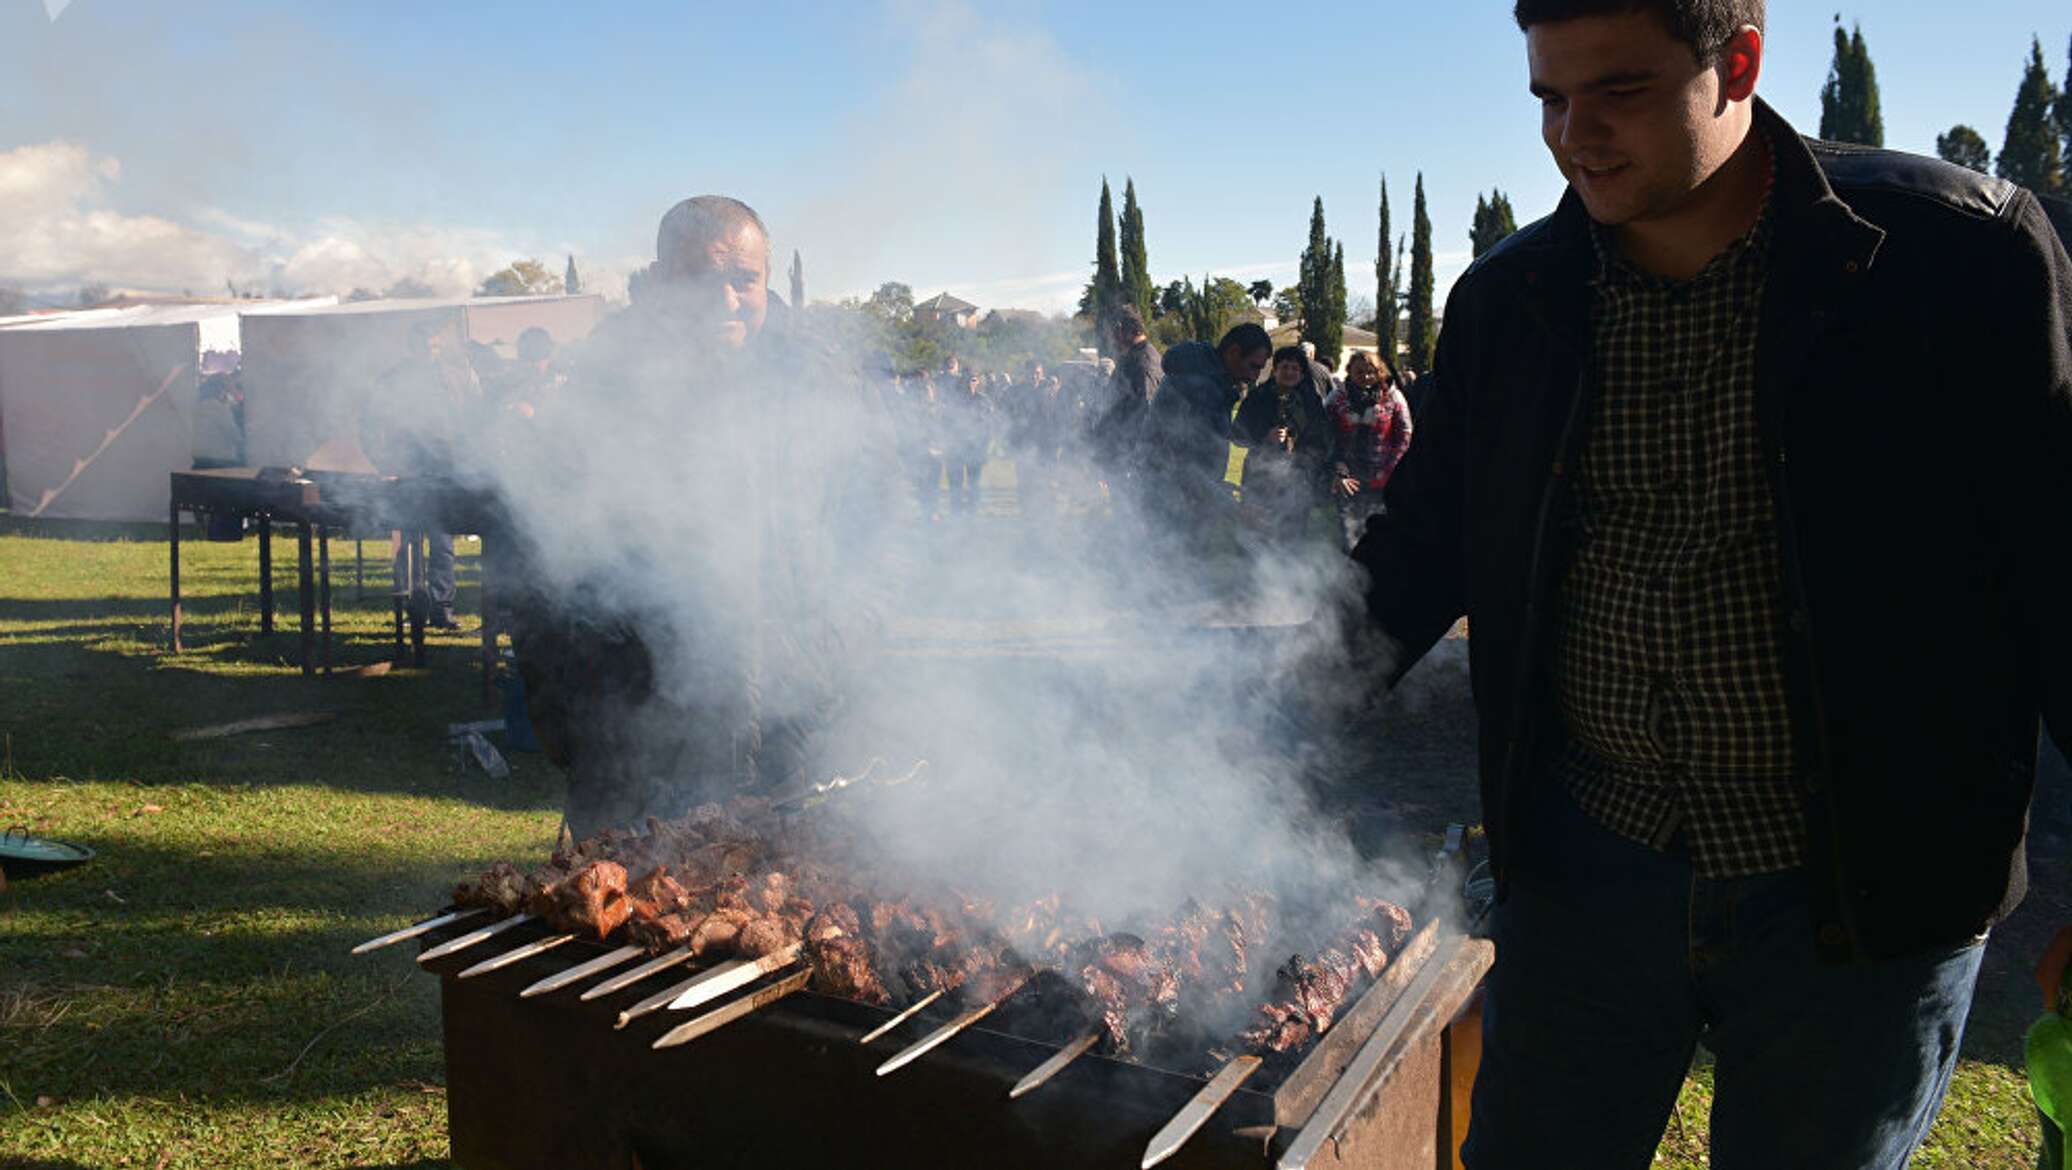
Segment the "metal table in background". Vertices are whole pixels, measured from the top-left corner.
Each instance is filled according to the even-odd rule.
[[[385,530],[402,533],[401,578],[393,586],[395,663],[399,665],[425,665],[425,548],[430,530],[477,533],[488,542],[499,521],[490,495],[437,478],[402,479],[363,474],[248,467],[171,473],[169,489],[169,542],[172,650],[181,651],[180,514],[234,516],[258,522],[260,565],[261,634],[274,633],[272,526],[285,522],[297,527],[302,674],[332,673],[331,592],[328,538],[333,533]],[[480,659],[484,701],[493,701],[498,629],[486,556],[479,559],[482,618]]]

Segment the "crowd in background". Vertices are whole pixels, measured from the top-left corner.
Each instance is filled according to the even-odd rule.
[[[1382,513],[1382,492],[1412,438],[1412,416],[1405,390],[1388,362],[1366,352],[1351,352],[1341,377],[1316,360],[1313,347],[1289,346],[1269,351],[1263,330],[1236,343],[1265,372],[1248,382],[1242,365],[1219,360],[1234,344],[1188,343],[1162,355],[1144,334],[1141,321],[1125,314],[1114,329],[1113,357],[1052,364],[1032,360],[1008,370],[979,370],[950,355],[938,369],[891,373],[885,383],[900,437],[901,454],[923,522],[954,521],[977,514],[990,459],[1012,463],[1015,510],[1024,518],[1044,522],[1130,494],[1151,514],[1200,523],[1199,507],[1228,512],[1254,543],[1271,549],[1311,537],[1318,513],[1337,515],[1347,544],[1355,541],[1369,518]],[[1182,391],[1179,378],[1164,409],[1158,399],[1176,365],[1185,371],[1190,355],[1215,387]],[[1199,448],[1199,454],[1177,455],[1176,440]]]

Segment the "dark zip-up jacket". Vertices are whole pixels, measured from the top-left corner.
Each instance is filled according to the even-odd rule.
[[[1779,596],[1819,954],[1829,962],[1900,955],[1974,939],[2016,905],[2027,885],[2023,848],[2041,716],[2062,748],[2072,748],[2072,265],[2034,196],[2008,183],[1918,157],[1803,139],[1758,100],[1755,122],[1774,144],[1774,265],[1760,309],[1756,415],[1784,553]],[[1480,728],[1482,796],[1500,897],[1530,849],[1534,806],[1564,736],[1548,663],[1563,574],[1574,547],[1570,474],[1588,434],[1593,255],[1586,212],[1571,191],[1552,216],[1520,231],[1469,268],[1450,295],[1436,363],[1444,382],[1419,419],[1418,439],[1388,487],[1389,517],[1353,553],[1369,572],[1368,612],[1396,644],[1398,678],[1465,613]]]

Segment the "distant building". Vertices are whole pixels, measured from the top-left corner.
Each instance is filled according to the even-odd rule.
[[[1038,310],[1008,308],[991,310],[979,323],[978,328],[983,331],[1015,326],[1037,326],[1043,324],[1047,317]]]
[[[926,326],[945,323],[968,329],[975,326],[979,311],[978,307],[944,292],[916,304],[913,311],[915,321]]]

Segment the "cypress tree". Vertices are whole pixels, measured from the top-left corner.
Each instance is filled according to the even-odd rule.
[[[1126,179],[1124,206],[1121,222],[1120,282],[1121,303],[1135,305],[1146,321],[1151,319],[1155,292],[1148,270],[1148,257],[1143,216],[1134,191],[1133,179]]]
[[[572,295],[579,294],[582,290],[582,286],[572,254],[568,254],[563,280],[565,294]]]
[[[1120,303],[1121,285],[1118,267],[1116,233],[1112,196],[1108,182],[1103,178],[1097,216],[1097,239],[1093,278],[1085,288],[1079,306],[1079,313],[1092,319],[1095,329],[1097,346],[1104,352],[1110,347],[1109,326],[1114,309]]]
[[[1478,202],[1470,232],[1472,258],[1478,258],[1517,229],[1515,217],[1507,196],[1496,188],[1486,200],[1478,194]]]
[[[2061,158],[2060,193],[2072,193],[2072,39],[2068,39],[2068,62],[2065,83],[2060,89],[2056,102],[2056,118],[2060,138]]]
[[[2060,138],[2053,114],[2060,95],[2047,74],[2039,40],[2032,40],[2032,52],[2011,112],[1996,169],[1998,176],[2042,193],[2058,193],[2064,180]]]
[[[1326,297],[1328,309],[1318,331],[1319,335],[1315,340],[1318,360],[1331,369],[1337,369],[1343,345],[1343,331],[1346,320],[1348,296],[1345,281],[1343,243],[1335,241],[1327,277]]]
[[[1854,93],[1854,63],[1849,41],[1837,18],[1833,31],[1834,47],[1829,73],[1821,91],[1821,116],[1818,134],[1820,138],[1831,141],[1848,141],[1855,124],[1854,111],[1850,108]]]
[[[1331,257],[1331,242],[1327,235],[1323,205],[1319,195],[1314,201],[1307,243],[1300,257],[1298,270],[1297,299],[1302,321],[1300,339],[1317,345],[1321,352],[1324,345],[1321,333],[1330,308],[1329,284]]]
[[[1828,77],[1821,93],[1822,112],[1819,135],[1822,139],[1872,146],[1883,146],[1882,112],[1874,67],[1859,25],[1846,34],[1837,20],[1834,30],[1834,52]]]
[[[1875,70],[1859,25],[1852,29],[1851,50],[1855,63],[1857,128],[1860,136],[1852,140],[1868,146],[1884,147],[1884,135],[1880,98]]]
[[[1385,173],[1380,184],[1379,225],[1377,255],[1375,263],[1377,283],[1375,329],[1378,353],[1393,367],[1396,356],[1397,294],[1399,273],[1392,265],[1389,244],[1391,236],[1390,210]]]
[[[1408,353],[1405,364],[1420,374],[1431,370],[1436,340],[1433,317],[1434,275],[1431,226],[1420,172],[1417,176],[1414,199],[1410,278],[1407,300],[1409,319],[1407,327]]]

